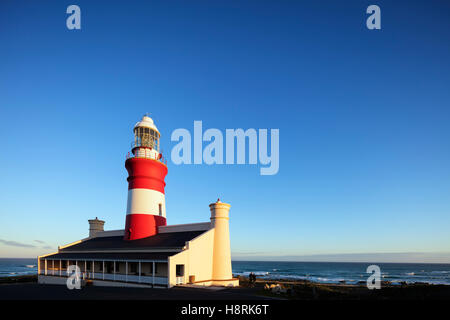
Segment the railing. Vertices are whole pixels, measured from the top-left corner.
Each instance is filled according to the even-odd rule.
[[[184,277],[182,276],[177,276],[176,279],[176,283],[177,285],[184,284]]]
[[[126,154],[126,158],[127,160],[131,158],[141,158],[152,159],[158,161],[159,161],[164,164],[167,165],[167,159],[164,158],[161,153],[156,154],[150,149],[145,149],[145,151],[136,151],[135,153],[129,152]]]
[[[142,275],[140,276],[138,275],[106,273],[98,272],[85,272],[81,271],[80,274],[80,278],[84,280],[104,280],[124,282],[137,283],[147,284],[164,285],[168,285],[168,277]],[[63,269],[61,271],[48,269],[47,272],[47,276],[55,276],[68,277],[67,270]],[[40,270],[39,275],[45,275],[45,270]],[[178,281],[178,276],[177,279],[177,284],[179,284]]]
[[[96,273],[89,279],[100,280],[106,280],[126,282],[161,285],[168,285],[168,277],[161,277],[155,276],[154,278],[151,276],[137,275],[113,274],[109,273],[105,273],[103,279],[103,273]]]

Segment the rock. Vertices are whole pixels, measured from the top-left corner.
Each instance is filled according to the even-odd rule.
[[[279,284],[275,284],[277,285],[271,285],[271,288],[272,292],[278,294],[283,293],[287,293],[287,289],[281,285]]]

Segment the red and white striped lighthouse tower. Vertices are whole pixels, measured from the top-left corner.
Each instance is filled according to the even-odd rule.
[[[134,240],[151,236],[156,234],[159,226],[166,225],[165,192],[164,194],[165,183],[164,179],[167,174],[168,170],[166,165],[163,161],[162,155],[159,151],[159,146],[160,134],[152,119],[145,115],[140,122],[136,123],[133,130],[135,136],[131,152],[127,155],[127,159],[125,165],[129,175],[128,179],[128,195],[126,221],[124,240]]]

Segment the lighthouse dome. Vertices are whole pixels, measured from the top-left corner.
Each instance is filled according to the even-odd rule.
[[[138,128],[139,127],[143,127],[152,129],[158,132],[159,134],[159,131],[155,125],[153,121],[153,119],[146,115],[144,115],[141,120],[135,124],[134,129]]]

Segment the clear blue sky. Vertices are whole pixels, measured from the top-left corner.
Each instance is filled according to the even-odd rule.
[[[233,258],[271,257],[327,254],[421,252],[442,255],[442,260],[450,261],[450,40],[450,4],[445,1],[115,1],[0,1],[0,257],[29,257],[48,252],[60,245],[85,237],[88,233],[87,219],[97,216],[105,220],[107,229],[124,228],[127,192],[125,160],[132,138],[132,126],[145,112],[150,112],[162,134],[161,146],[167,156],[175,143],[170,141],[171,132],[178,128],[193,129],[193,120],[203,120],[203,128],[256,128],[278,128],[280,132],[280,170],[276,176],[261,176],[256,165],[175,165],[169,162],[166,191],[167,218],[169,224],[209,221],[209,203],[219,198],[231,204],[231,237]],[[365,27],[366,9],[371,3],[381,6],[382,30],[370,31]],[[66,28],[66,7],[71,4],[80,5],[82,15],[82,30],[71,31]]]

